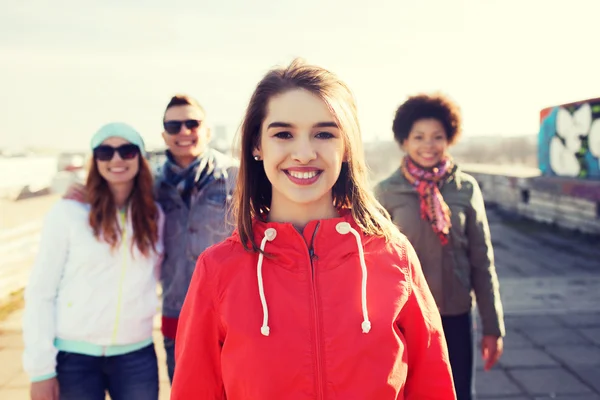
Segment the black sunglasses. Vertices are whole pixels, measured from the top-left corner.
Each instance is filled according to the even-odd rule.
[[[165,131],[169,134],[175,135],[179,133],[183,124],[189,129],[194,129],[199,127],[202,121],[196,120],[191,119],[189,120],[182,121],[174,120],[164,121],[163,124]]]
[[[140,150],[138,146],[134,144],[124,144],[118,147],[114,147],[107,145],[101,145],[93,149],[93,154],[96,160],[103,161],[110,161],[114,156],[115,152],[118,152],[121,159],[126,160],[130,160],[136,157],[140,152]]]

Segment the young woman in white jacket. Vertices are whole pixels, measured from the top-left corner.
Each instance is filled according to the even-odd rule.
[[[91,139],[93,156],[86,184],[87,198],[85,203],[62,199],[48,213],[42,230],[40,247],[25,294],[26,301],[23,325],[25,348],[23,359],[25,369],[31,379],[31,400],[104,400],[107,391],[113,400],[158,399],[158,376],[156,355],[152,339],[153,319],[158,307],[156,287],[163,250],[162,239],[163,213],[152,197],[152,174],[144,155],[143,139],[132,127],[121,123],[112,123],[102,127]]]

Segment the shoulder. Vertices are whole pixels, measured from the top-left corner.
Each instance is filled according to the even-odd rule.
[[[232,235],[226,239],[209,247],[200,254],[200,259],[207,268],[226,268],[232,265],[235,265],[244,259],[252,257],[253,253],[246,251],[240,242]]]
[[[479,185],[476,179],[471,175],[459,169],[455,172],[455,178],[457,187],[460,192],[462,192],[470,197],[475,193],[480,191]]]
[[[412,187],[408,181],[403,174],[400,168],[398,168],[386,178],[378,182],[375,186],[375,192],[382,195],[390,192],[394,192],[410,190],[412,191]]]
[[[72,226],[75,222],[78,224],[82,222],[87,223],[90,208],[89,204],[79,202],[74,200],[60,199],[51,207],[45,216],[44,221],[44,229],[49,229],[53,230],[58,229],[63,229],[68,226]]]
[[[409,269],[409,258],[412,247],[406,236],[399,231],[392,239],[388,240],[380,236],[368,236],[365,245],[365,253],[370,255],[375,258],[375,262],[379,265],[390,265],[405,272]]]
[[[463,182],[461,183],[466,183],[470,186],[478,186],[478,183],[476,179],[471,175],[459,169],[458,169],[456,173],[457,178],[461,180]]]
[[[211,149],[217,167],[227,170],[231,168],[237,169],[239,164],[238,160],[231,156],[218,151],[214,149]]]
[[[90,207],[89,203],[84,203],[74,200],[64,199],[60,199],[52,206],[48,213],[49,216],[69,216],[73,217],[79,214],[83,214],[87,215],[89,213]]]
[[[385,208],[389,210],[396,207],[404,201],[405,196],[414,196],[415,190],[406,179],[399,168],[385,179],[379,182],[374,188],[374,193],[377,199]]]
[[[374,187],[384,189],[388,188],[393,187],[400,185],[408,184],[408,183],[402,173],[400,168],[395,169],[390,175],[378,182]]]
[[[239,269],[240,266],[258,256],[256,254],[245,250],[240,242],[233,235],[223,241],[209,247],[202,252],[198,260],[199,266],[204,269],[204,273],[220,284],[224,283],[231,275],[234,271]]]
[[[231,186],[230,191],[232,188],[233,184],[236,180],[239,169],[239,161],[233,157],[225,154],[213,149],[211,149],[216,168],[216,173],[225,180],[225,181],[229,188]]]

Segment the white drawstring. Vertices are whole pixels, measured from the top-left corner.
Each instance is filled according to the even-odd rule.
[[[258,283],[260,299],[262,304],[263,312],[263,323],[261,329],[261,333],[265,336],[269,336],[270,330],[268,323],[268,309],[264,292],[262,272],[262,264],[264,256],[263,255],[265,247],[267,241],[272,241],[276,237],[277,233],[274,228],[268,228],[265,232],[264,237],[261,243],[259,256],[257,266],[257,271]]]
[[[352,228],[350,224],[346,222],[341,222],[336,225],[337,232],[344,235],[350,232],[355,236],[357,244],[362,273],[362,287],[361,294],[363,318],[361,326],[363,333],[368,333],[371,329],[371,323],[369,320],[367,305],[367,299],[366,295],[367,291],[367,271],[360,234],[356,230]]]
[[[362,273],[362,280],[361,295],[363,318],[361,326],[363,333],[369,333],[371,329],[371,323],[369,320],[367,304],[367,271],[360,234],[346,222],[341,222],[336,225],[337,232],[344,235],[351,232],[355,236],[357,244]],[[262,265],[264,257],[263,253],[267,242],[275,239],[277,233],[274,228],[268,228],[265,232],[260,247],[261,251],[259,255],[257,266],[257,273],[259,293],[263,311],[263,323],[261,327],[261,334],[269,337],[270,331],[268,324],[268,309],[264,292],[263,278],[262,273]]]

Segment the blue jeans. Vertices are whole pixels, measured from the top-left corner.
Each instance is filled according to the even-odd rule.
[[[174,371],[175,367],[175,339],[164,337],[164,346],[166,353],[166,360],[169,378],[171,383],[173,382]]]
[[[475,400],[474,379],[474,333],[472,317],[470,311],[469,313],[453,316],[442,316],[442,323],[444,332],[448,347],[449,355],[454,381],[457,396],[457,400]]]
[[[104,400],[107,390],[112,400],[157,400],[159,388],[157,360],[154,345],[150,345],[142,349],[122,355],[106,357],[98,357],[60,351],[57,356],[57,375],[61,400]]]

